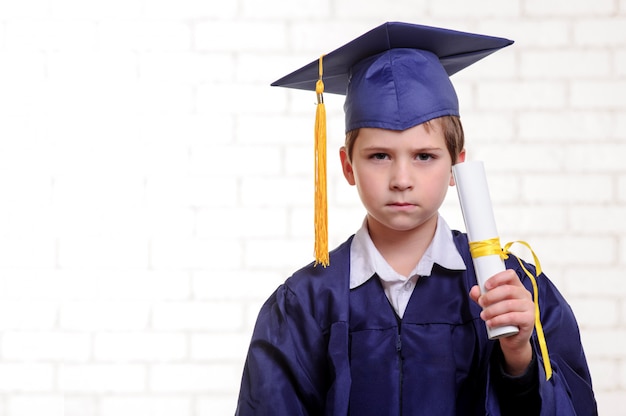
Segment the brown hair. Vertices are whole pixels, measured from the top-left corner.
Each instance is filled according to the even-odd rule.
[[[429,132],[433,122],[437,122],[442,129],[447,149],[451,157],[452,164],[456,164],[458,156],[464,147],[464,134],[460,118],[456,116],[444,116],[430,120],[424,123],[426,129]],[[355,129],[346,133],[345,146],[348,157],[350,160],[352,157],[354,144],[359,133],[359,129]]]

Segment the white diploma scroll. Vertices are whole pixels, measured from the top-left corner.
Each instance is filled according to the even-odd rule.
[[[493,210],[483,163],[478,161],[460,163],[453,166],[453,173],[469,241],[474,242],[487,240],[499,237],[497,231]],[[499,255],[495,254],[472,258],[478,282],[481,292],[485,293],[484,283],[494,275],[505,270],[504,262]],[[492,328],[486,327],[490,340],[517,334],[520,330],[515,326],[503,326]]]

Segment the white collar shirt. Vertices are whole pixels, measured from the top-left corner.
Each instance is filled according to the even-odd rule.
[[[434,237],[417,265],[407,277],[396,272],[386,261],[375,246],[370,237],[367,226],[367,221],[365,220],[353,239],[350,254],[350,290],[358,287],[376,275],[380,280],[386,295],[398,316],[402,318],[418,279],[422,276],[430,276],[435,263],[449,270],[465,270],[466,266],[454,243],[451,230],[443,218],[439,216]]]

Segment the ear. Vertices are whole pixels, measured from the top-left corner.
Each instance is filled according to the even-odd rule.
[[[346,150],[345,146],[340,147],[340,158],[342,166],[342,170],[345,178],[350,185],[355,185],[354,172]]]
[[[457,159],[456,163],[463,163],[465,160],[466,152],[463,148],[457,157]],[[454,176],[451,174],[450,178],[450,182],[449,185],[451,186],[455,186]]]

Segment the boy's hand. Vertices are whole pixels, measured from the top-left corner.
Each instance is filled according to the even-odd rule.
[[[532,360],[532,348],[529,341],[533,331],[535,320],[535,309],[531,294],[522,284],[516,273],[512,270],[506,270],[493,276],[485,282],[485,293],[481,294],[478,285],[471,288],[470,297],[482,307],[481,317],[489,327],[496,327],[506,325],[513,325],[519,327],[519,334],[499,339],[500,344],[505,360],[505,371],[510,375],[515,376],[523,374]]]

